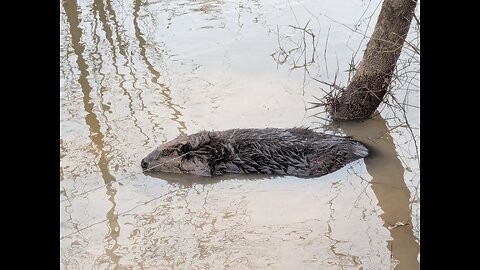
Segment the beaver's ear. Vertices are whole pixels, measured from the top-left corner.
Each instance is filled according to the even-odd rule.
[[[202,131],[190,137],[190,142],[192,150],[195,150],[211,142],[211,138],[209,133],[204,131]]]

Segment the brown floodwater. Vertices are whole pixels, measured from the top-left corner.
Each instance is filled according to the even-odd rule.
[[[358,63],[375,23],[381,1],[341,0],[336,1],[298,0],[239,1],[199,0],[144,1],[136,0],[61,0],[60,6],[60,265],[63,269],[419,269],[420,217],[419,126],[419,64],[413,61],[398,73],[404,74],[394,86],[391,106],[382,106],[373,119],[357,123],[329,123],[322,108],[307,109],[330,89],[316,80],[347,84],[352,57]],[[183,175],[141,173],[140,160],[157,146],[182,134],[190,134],[198,131],[254,127],[288,127],[307,126],[323,132],[352,136],[370,146],[372,153],[368,158],[350,163],[342,169],[326,176],[307,179],[288,176],[232,175],[211,178]],[[405,48],[401,59],[412,59],[411,49]],[[411,32],[411,41],[420,41]],[[394,102],[404,103],[403,109]]]

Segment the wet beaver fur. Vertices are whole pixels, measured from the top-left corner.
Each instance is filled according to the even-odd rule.
[[[265,129],[234,129],[223,131],[203,131],[187,136],[183,135],[158,147],[141,161],[142,168],[149,171],[156,171],[207,176],[218,175],[229,173],[251,173],[289,175],[307,177],[313,177],[325,175],[341,168],[350,162],[368,156],[368,150],[363,144],[350,138],[319,133],[305,128],[293,128],[287,129],[267,128]]]

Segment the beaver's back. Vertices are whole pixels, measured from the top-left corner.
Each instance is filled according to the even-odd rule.
[[[218,175],[226,173],[255,173],[306,176],[320,176],[338,170],[350,162],[368,156],[368,150],[363,144],[348,137],[344,137],[315,132],[309,129],[301,128],[284,129],[268,128],[266,129],[236,129],[214,132],[207,132],[210,139],[208,143],[198,149],[211,169],[211,174]]]

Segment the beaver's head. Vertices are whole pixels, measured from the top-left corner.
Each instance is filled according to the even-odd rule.
[[[141,161],[141,166],[144,170],[149,171],[190,174],[209,176],[212,174],[206,158],[201,155],[200,147],[206,145],[210,140],[209,132],[201,132],[188,136],[182,135],[173,140],[161,145],[148,155]]]

